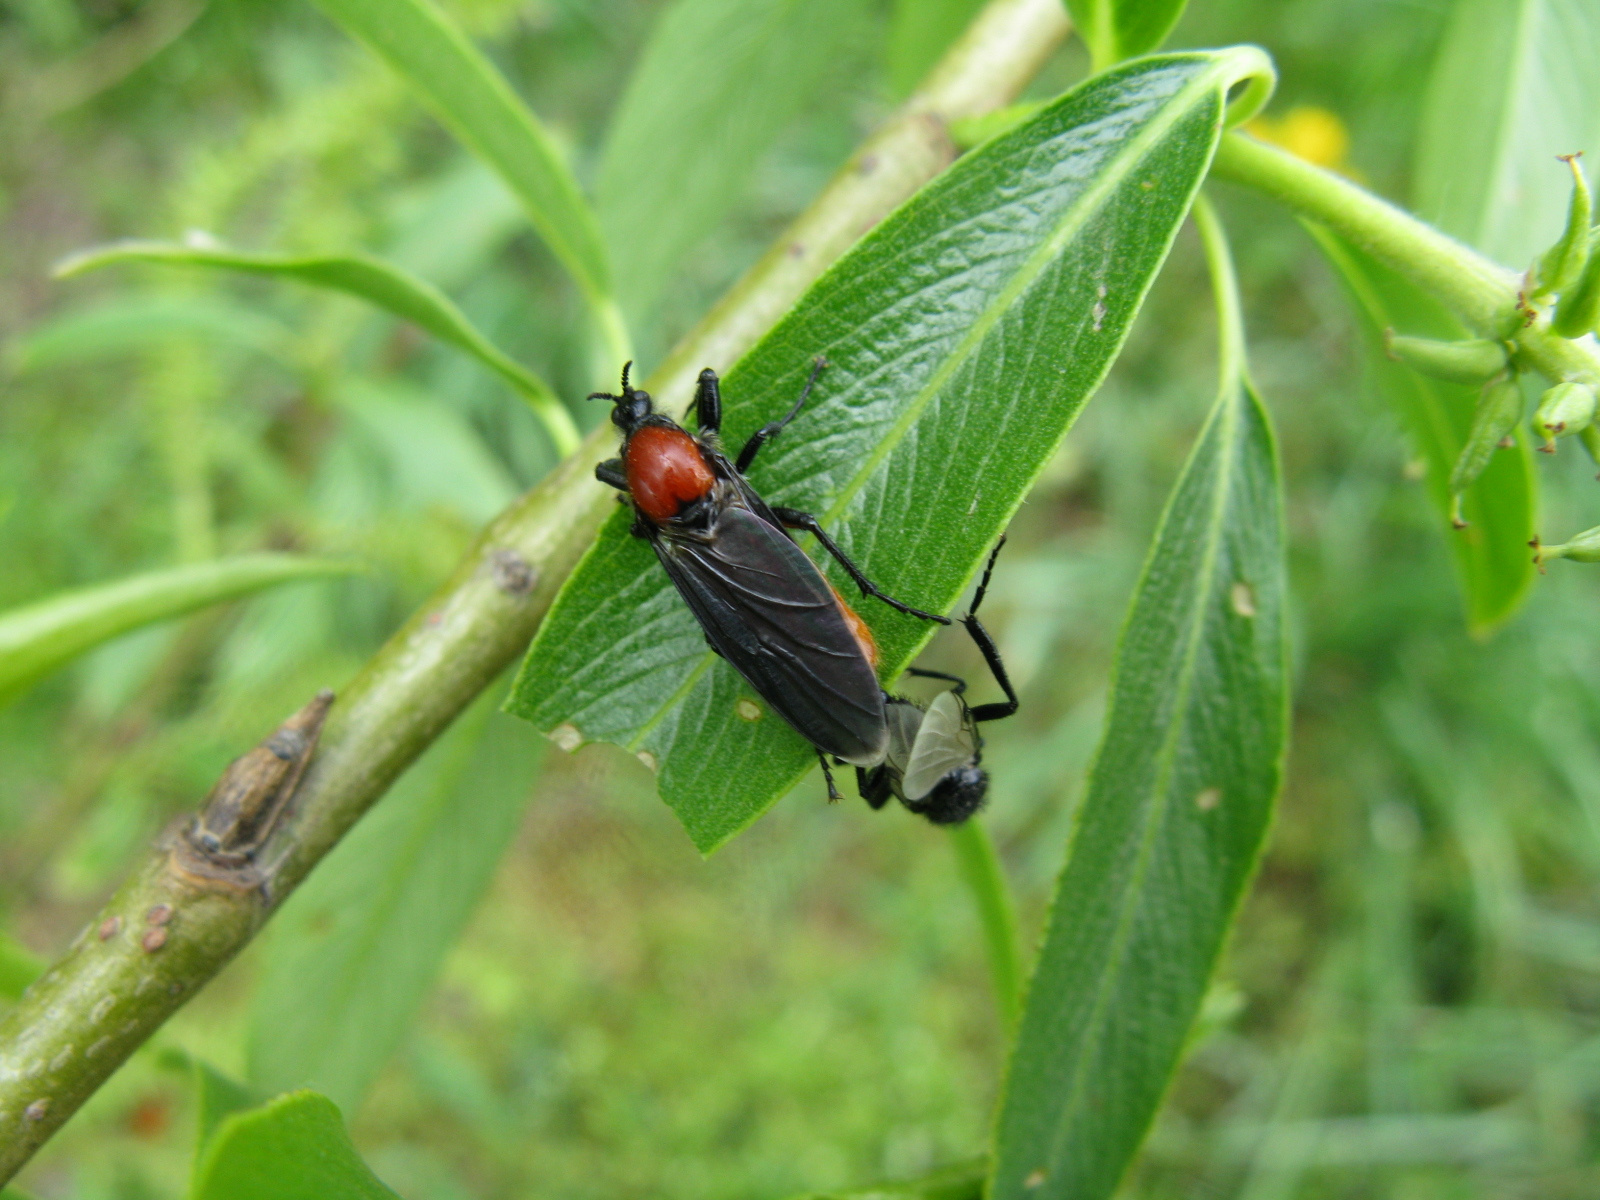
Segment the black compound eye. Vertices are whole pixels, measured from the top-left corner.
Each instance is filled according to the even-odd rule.
[[[978,812],[986,802],[989,782],[987,772],[977,766],[966,766],[952,770],[942,777],[931,792],[914,806],[907,806],[933,823],[941,825],[961,824]]]

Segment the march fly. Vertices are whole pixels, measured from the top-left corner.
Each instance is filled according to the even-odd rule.
[[[950,620],[891,598],[873,585],[808,512],[767,504],[744,476],[760,449],[799,414],[825,362],[819,357],[797,401],[786,415],[757,429],[731,462],[720,445],[721,405],[718,375],[708,367],[699,374],[694,405],[699,430],[692,436],[668,416],[655,411],[649,394],[629,384],[629,366],[623,368],[620,394],[594,393],[588,398],[612,401],[612,421],[622,432],[621,454],[596,466],[596,478],[628,495],[635,513],[631,533],[648,541],[675,587],[697,619],[712,650],[728,661],[773,709],[816,748],[831,799],[839,799],[827,759],[871,770],[883,764],[893,742],[887,716],[888,701],[877,679],[878,652],[870,630],[786,531],[794,528],[812,533],[864,592],[909,615],[948,625]]]

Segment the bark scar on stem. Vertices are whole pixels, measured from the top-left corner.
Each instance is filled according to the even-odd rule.
[[[256,863],[256,854],[281,821],[316,748],[319,734],[335,696],[325,688],[254,748],[230,762],[203,803],[199,813],[170,847],[170,868],[180,881],[202,890],[220,889],[247,892],[266,888],[270,873]]]

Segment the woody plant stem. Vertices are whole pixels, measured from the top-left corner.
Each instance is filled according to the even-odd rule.
[[[185,854],[172,838],[132,875],[58,961],[0,1021],[0,1185],[9,1179],[122,1062],[247,944],[272,912],[395,780],[526,646],[562,583],[615,503],[592,476],[593,467],[615,448],[608,424],[487,527],[454,574],[341,692],[322,731],[320,749],[302,780],[291,811],[264,848],[249,881],[180,870]],[[903,107],[856,152],[808,209],[651,375],[646,386],[673,406],[686,401],[701,366],[735,362],[845,249],[956,156],[947,127],[1010,103],[1070,28],[1059,0],[993,0]]]

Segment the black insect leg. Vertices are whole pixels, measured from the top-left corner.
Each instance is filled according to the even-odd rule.
[[[836,787],[832,772],[825,755],[821,750],[817,750],[818,760],[825,778],[829,802],[840,801],[843,797]]]
[[[922,678],[929,678],[941,680],[955,684],[950,690],[956,695],[962,695],[968,686],[965,680],[955,675],[937,671],[908,667],[906,670],[906,674]]]
[[[613,458],[602,462],[596,465],[594,473],[597,480],[620,491],[625,492],[629,490],[627,479],[620,458]]]
[[[915,608],[888,596],[873,584],[825,532],[814,515],[798,510],[774,506],[771,510],[781,523],[789,528],[799,529],[813,534],[824,548],[848,573],[864,594],[877,598],[894,608],[906,614],[945,625],[951,624],[950,619]]]
[[[818,376],[828,365],[825,358],[818,356],[814,361],[810,375],[797,400],[789,412],[783,418],[768,423],[756,431],[744,445],[736,459],[736,469],[743,475],[764,444],[777,434],[798,415],[809,395]]]
[[[698,431],[703,434],[714,434],[720,431],[722,416],[719,377],[712,368],[707,367],[699,373],[693,405]]]
[[[985,569],[975,593],[973,601],[968,610],[968,617],[973,617],[985,598],[999,552],[1007,542],[1006,535],[1002,534],[991,552],[986,564]]]
[[[979,722],[1001,719],[1015,714],[1019,706],[1019,699],[1007,674],[996,645],[975,614],[985,597],[999,552],[1006,542],[1006,537],[1002,535],[991,552],[967,615],[962,619],[962,623],[982,654],[995,679],[1007,696],[1007,701],[976,706],[970,710],[974,721]]]
[[[856,769],[858,792],[873,810],[880,810],[893,795],[886,770],[881,765],[870,770],[858,767]]]
[[[1012,716],[1018,710],[1019,700],[1001,659],[997,647],[985,628],[975,616],[970,614],[961,621],[982,654],[995,679],[1007,696],[1007,701],[974,706],[970,709],[974,722],[984,722]]]

